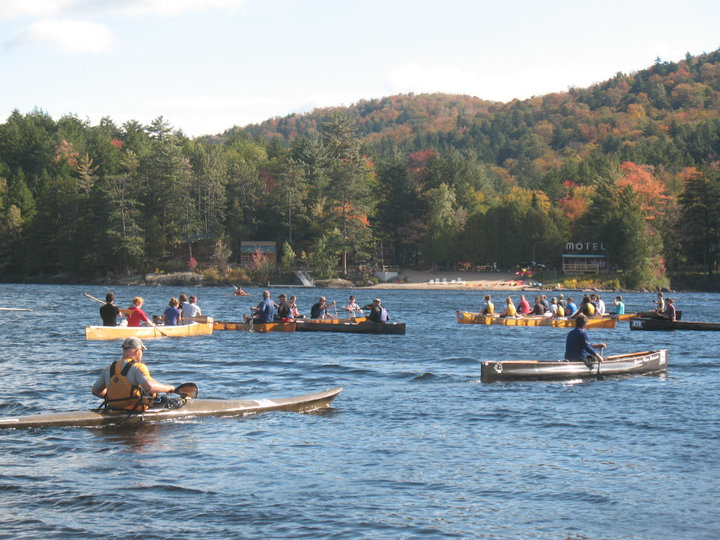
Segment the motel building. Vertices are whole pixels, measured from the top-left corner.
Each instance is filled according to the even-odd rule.
[[[605,273],[609,271],[609,265],[607,257],[605,254],[605,246],[603,242],[578,242],[567,242],[565,246],[565,252],[562,256],[562,269],[565,274]]]

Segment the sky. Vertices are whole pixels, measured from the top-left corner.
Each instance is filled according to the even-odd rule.
[[[221,133],[228,129],[321,107],[342,106],[395,94],[445,92],[504,102],[593,85],[621,73],[632,73],[651,66],[656,60],[671,61],[720,49],[720,3],[716,0],[568,0],[77,0],[0,0],[0,123],[16,110],[25,115],[38,108],[56,119],[72,114],[94,126],[107,116],[119,126],[130,119],[146,124],[160,116],[190,137]]]

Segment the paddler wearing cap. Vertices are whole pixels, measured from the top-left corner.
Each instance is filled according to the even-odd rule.
[[[161,392],[170,393],[175,391],[175,386],[161,383],[152,378],[146,365],[142,363],[143,353],[146,348],[140,339],[136,337],[131,337],[123,340],[122,347],[123,353],[121,359],[113,362],[102,371],[92,388],[92,394],[105,400],[106,407],[113,410],[142,411],[148,409],[152,403],[156,401],[157,393]]]
[[[386,309],[382,307],[380,298],[375,298],[371,304],[365,307],[365,309],[370,309],[370,313],[368,315],[369,320],[375,323],[386,323],[390,318]]]

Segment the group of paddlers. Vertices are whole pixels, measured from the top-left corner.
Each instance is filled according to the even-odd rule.
[[[153,316],[152,322],[143,310],[144,299],[138,296],[134,297],[131,306],[126,309],[120,308],[114,304],[115,297],[113,293],[107,293],[105,303],[100,309],[100,313],[104,326],[118,326],[118,321],[123,315],[127,316],[127,327],[138,327],[144,324],[151,326],[162,323],[168,326],[180,325],[182,321],[191,321],[196,317],[201,316],[201,310],[197,304],[197,296],[181,294],[178,298],[172,297],[162,316]]]
[[[270,291],[263,291],[263,297],[256,307],[250,308],[254,313],[250,316],[245,315],[245,320],[260,323],[288,322],[294,319],[306,318],[299,312],[296,301],[296,296],[291,296],[289,300],[285,293],[279,294],[277,303],[272,299]],[[355,296],[350,295],[348,304],[341,309],[345,311],[346,317],[365,317],[364,310],[370,310],[366,317],[373,322],[387,322],[389,317],[379,298],[375,298],[371,304],[361,307],[356,302]],[[319,319],[338,318],[337,305],[336,301],[329,303],[325,297],[321,296],[318,301],[311,308],[310,319]],[[329,312],[332,307],[334,313]]]
[[[578,306],[572,297],[565,298],[563,294],[550,298],[544,294],[536,296],[532,307],[524,295],[520,295],[520,303],[516,306],[511,296],[506,297],[504,311],[496,313],[490,294],[485,296],[485,302],[481,313],[488,316],[513,317],[536,315],[547,317],[564,317],[575,318],[582,314],[588,317],[592,317],[608,315],[605,304],[598,294],[593,293],[584,295]],[[614,301],[616,315],[625,314],[625,306],[622,296],[617,295]]]

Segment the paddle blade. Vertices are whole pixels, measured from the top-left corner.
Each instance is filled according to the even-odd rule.
[[[178,394],[184,398],[196,398],[198,394],[198,386],[194,383],[184,383],[175,387],[174,393]]]

